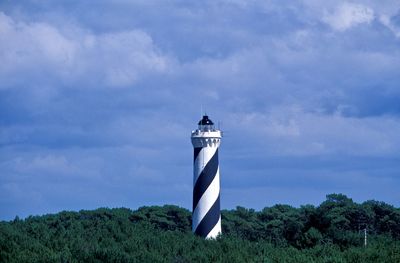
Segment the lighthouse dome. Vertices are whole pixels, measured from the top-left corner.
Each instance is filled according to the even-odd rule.
[[[207,115],[204,115],[202,119],[202,120],[199,121],[198,125],[213,125],[214,123],[209,119]]]
[[[198,125],[198,129],[202,131],[210,131],[214,130],[214,123],[209,119],[207,115],[204,115],[202,119],[199,121]]]

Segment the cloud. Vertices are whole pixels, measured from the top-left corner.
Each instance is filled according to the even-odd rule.
[[[380,22],[384,25],[391,31],[392,31],[394,35],[398,38],[400,38],[400,26],[393,22],[394,18],[387,15],[383,14],[379,17]],[[398,14],[397,17],[400,17],[400,14]]]
[[[55,28],[45,23],[38,23],[28,24],[21,22],[17,22],[3,13],[0,13],[0,35],[3,40],[0,45],[1,49],[0,56],[3,62],[0,68],[0,73],[4,79],[8,77],[11,79],[17,74],[38,70],[38,68],[43,69],[43,65],[59,72],[70,69],[76,56],[77,46],[74,42],[68,39],[64,36]],[[4,82],[2,86],[7,85]]]
[[[49,155],[45,156],[38,156],[29,162],[20,158],[14,159],[14,165],[18,170],[20,172],[47,172],[52,171],[50,172],[65,173],[69,173],[73,172],[73,168],[69,164],[64,156],[56,156]]]
[[[168,58],[161,54],[154,45],[150,36],[141,30],[133,30],[131,31],[105,34],[98,36],[93,36],[88,38],[82,55],[88,63],[84,68],[88,68],[100,62],[101,67],[99,70],[105,72],[105,82],[111,86],[127,86],[135,83],[140,78],[149,73],[164,73],[168,71]]]
[[[332,12],[327,12],[324,14],[323,21],[330,25],[334,29],[340,31],[344,31],[353,27],[364,23],[368,24],[372,22],[374,18],[374,11],[370,7],[359,4],[348,3],[346,2],[341,4]]]
[[[243,136],[247,138],[258,138],[255,140],[243,142],[243,146],[247,144],[248,148],[258,151],[262,154],[270,156],[298,156],[331,155],[376,156],[395,156],[400,153],[400,142],[395,135],[400,131],[400,127],[397,118],[389,117],[371,117],[362,119],[343,116],[340,111],[332,115],[328,115],[309,112],[297,106],[290,107],[281,107],[267,112],[234,114],[230,114],[228,122],[234,124],[241,124],[237,126],[230,126],[226,127],[230,132],[230,136],[237,137]]]
[[[397,204],[400,199],[393,195],[397,191],[398,177],[400,95],[398,87],[400,66],[397,31],[398,9],[396,1],[388,1],[383,4],[372,1],[345,2],[308,0],[299,2],[281,1],[208,1],[197,3],[102,2],[92,6],[82,2],[39,3],[34,1],[0,3],[0,58],[3,62],[0,68],[0,218],[68,209],[94,208],[100,206],[136,206],[169,203],[190,207],[192,175],[192,147],[190,143],[190,131],[195,128],[203,107],[215,123],[222,121],[221,126],[225,134],[220,151],[222,187],[224,192],[223,207],[228,209],[239,204],[261,208],[267,200],[296,204],[297,196],[303,196],[302,202],[318,203],[328,193],[342,191],[361,200],[374,197]],[[358,181],[363,181],[364,190],[360,191]]]
[[[19,83],[17,75],[23,74],[27,77],[34,78],[37,84],[42,83],[44,79],[53,79],[57,82],[67,83],[86,82],[101,85],[116,87],[124,87],[135,84],[139,80],[147,75],[168,72],[170,64],[169,58],[161,53],[154,44],[151,37],[146,33],[137,29],[108,33],[94,34],[86,29],[73,26],[61,28],[45,22],[29,22],[17,21],[3,13],[0,13],[0,36],[3,40],[0,45],[0,57],[3,62],[0,68],[0,75],[4,80],[1,86],[5,87]]]

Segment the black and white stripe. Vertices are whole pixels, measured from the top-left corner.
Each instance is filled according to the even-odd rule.
[[[219,139],[212,138],[206,139],[202,139],[213,141],[213,143],[203,143],[203,147],[194,147],[194,178],[193,182],[194,186],[193,191],[193,205],[192,228],[193,232],[198,235],[205,238],[214,238],[221,233],[220,197],[220,185],[219,170],[218,153]]]

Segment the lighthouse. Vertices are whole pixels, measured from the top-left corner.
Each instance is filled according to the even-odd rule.
[[[218,150],[222,134],[220,130],[214,128],[214,124],[205,114],[198,124],[198,128],[191,133],[191,141],[194,148],[194,159],[193,196],[192,231],[197,235],[208,239],[217,237],[221,232],[220,194],[220,180],[219,171]]]

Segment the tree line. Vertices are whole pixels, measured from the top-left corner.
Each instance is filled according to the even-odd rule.
[[[134,211],[126,208],[83,210],[76,212],[64,211],[59,213],[40,216],[30,216],[22,220],[16,217],[13,221],[0,221],[0,262],[400,262],[400,209],[383,202],[367,201],[360,204],[341,194],[330,194],[319,206],[305,205],[298,208],[287,205],[278,204],[258,211],[241,207],[231,210],[222,210],[222,235],[215,240],[204,240],[191,234],[191,214],[189,210],[171,205],[142,207]],[[364,246],[364,229],[368,232],[368,245]]]

